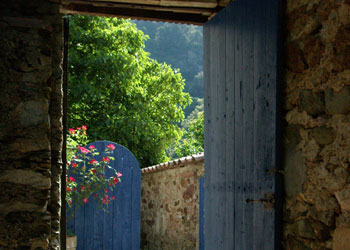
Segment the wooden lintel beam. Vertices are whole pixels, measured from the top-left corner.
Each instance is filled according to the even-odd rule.
[[[134,4],[154,5],[163,6],[184,7],[189,7],[210,8],[215,8],[218,4],[217,0],[106,0],[109,2],[119,3]],[[65,4],[69,2],[68,0],[62,0],[62,3]],[[96,0],[99,1],[107,1],[105,0]]]
[[[83,14],[101,16],[116,17],[136,19],[145,20],[170,22],[187,24],[202,25],[208,20],[208,16],[204,16],[200,14],[182,13],[178,13],[170,11],[158,11],[143,9],[122,8],[116,7],[109,7],[97,6],[78,4],[70,4],[66,5],[61,5],[61,13],[68,14]]]
[[[169,7],[176,7],[199,8],[207,8],[212,9],[218,7],[224,7],[234,0],[85,0],[84,2],[87,4],[93,1],[97,2],[112,3],[120,4],[121,3],[133,5],[133,4],[142,5],[158,6]],[[61,0],[62,4],[66,5],[73,1],[70,0]]]
[[[70,5],[71,4],[80,4],[104,7],[126,8],[144,10],[163,11],[167,11],[179,13],[185,13],[198,14],[206,16],[211,16],[216,13],[220,11],[222,7],[215,8],[213,9],[203,8],[175,7],[157,6],[149,5],[137,4],[115,3],[104,1],[105,2],[93,0],[95,1],[73,0],[69,0]]]

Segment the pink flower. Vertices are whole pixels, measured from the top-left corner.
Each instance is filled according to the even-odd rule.
[[[98,195],[97,193],[93,193],[95,194],[93,195],[95,198],[99,196]]]
[[[91,164],[95,164],[98,163],[97,160],[93,159],[92,160],[88,162]]]
[[[84,198],[84,202],[85,204],[88,203],[88,198]]]
[[[68,200],[69,204],[72,204],[72,198],[71,198]]]
[[[74,182],[75,180],[75,178],[70,176],[69,179],[70,182]]]
[[[83,186],[81,186],[81,191],[85,191],[85,187]]]
[[[69,127],[69,131],[71,134],[75,134],[76,133],[75,130],[76,129],[70,128]]]
[[[80,127],[75,128],[78,130],[79,130],[82,128]]]
[[[83,124],[81,128],[86,131],[87,130],[87,126],[84,125]]]
[[[89,149],[95,149],[95,146],[91,145],[90,144]]]
[[[112,200],[116,200],[116,197],[114,195],[110,198],[112,198]]]
[[[120,180],[116,177],[113,178],[113,183],[116,185],[119,181]]]
[[[77,191],[77,190],[76,186],[73,190],[73,191]]]
[[[79,145],[78,147],[83,154],[90,153],[90,151],[84,147],[82,147]]]
[[[74,169],[77,165],[77,163],[73,162],[72,165],[72,166]]]
[[[120,172],[117,172],[117,176],[119,179],[122,175],[123,176]]]
[[[108,189],[106,187],[104,190],[105,193],[108,193]]]
[[[106,146],[108,148],[112,150],[116,149],[114,148],[116,147],[112,144],[110,144]]]
[[[110,159],[107,157],[103,157],[102,161],[105,162],[110,162]]]
[[[106,198],[103,197],[102,200],[102,201],[105,205],[107,202]]]

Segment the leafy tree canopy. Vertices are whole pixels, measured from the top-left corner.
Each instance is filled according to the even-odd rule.
[[[70,128],[87,124],[92,140],[112,140],[129,148],[136,156],[143,167],[168,160],[164,150],[180,138],[182,133],[176,124],[184,119],[183,108],[192,101],[189,94],[183,92],[184,86],[184,81],[179,73],[174,72],[165,62],[161,64],[150,58],[148,53],[144,51],[145,42],[147,38],[134,24],[127,20],[112,18],[103,18],[87,16],[72,16],[70,24],[69,61],[68,119]]]
[[[203,60],[203,38],[202,27],[197,26],[159,22],[141,21],[133,21],[138,25],[136,26],[151,38],[146,41],[146,51],[151,52],[150,56],[160,62],[165,62],[181,70],[182,75],[186,80],[185,91],[190,93],[191,97],[196,97],[203,98],[203,74],[202,70]]]
[[[177,158],[183,157],[194,154],[199,153],[204,151],[204,113],[205,112],[201,111],[191,116],[188,122],[187,120],[187,124],[188,128],[184,127],[184,133],[182,138],[177,145],[176,145],[174,150]],[[196,110],[192,113],[196,112],[197,108]]]

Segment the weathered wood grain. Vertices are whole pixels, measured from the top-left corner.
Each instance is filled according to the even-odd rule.
[[[152,0],[148,1],[144,0],[92,0],[88,1],[80,0],[63,0],[59,11],[64,14],[81,14],[103,16],[127,18],[156,21],[160,21],[201,25],[212,18],[219,11],[227,5],[232,0],[222,0],[218,1],[214,0],[203,0],[199,1],[189,0]]]
[[[268,173],[268,169],[276,167],[276,129],[277,67],[278,1],[268,0],[261,1],[255,0],[237,0],[220,12],[211,20],[204,25],[204,48],[205,108],[205,163],[206,171],[205,182],[204,223],[205,249],[226,249],[249,250],[277,249],[275,225],[275,209],[263,199],[276,191],[275,176]]]

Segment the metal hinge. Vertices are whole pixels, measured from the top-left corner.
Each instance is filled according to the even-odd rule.
[[[281,174],[281,175],[285,175],[285,171],[283,170],[281,170],[274,168],[270,169],[269,168],[266,172],[272,175]]]
[[[275,204],[275,200],[274,193],[270,192],[264,194],[264,197],[265,198],[256,200],[252,199],[247,199],[246,202],[249,203],[263,203],[264,207],[265,208],[269,209],[273,209]]]

